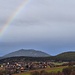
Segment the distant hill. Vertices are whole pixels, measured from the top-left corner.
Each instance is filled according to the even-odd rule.
[[[69,51],[71,52],[66,52],[59,54],[56,56],[55,57],[56,59],[61,60],[71,60],[75,61],[75,51]]]
[[[8,62],[12,61],[10,62],[17,61],[75,61],[75,52],[73,51],[74,52],[70,51],[72,52],[66,52],[59,54],[55,56],[51,56],[46,53],[40,51],[32,50],[25,50],[21,49],[21,50],[10,53],[2,57],[2,59],[0,59],[0,62]]]
[[[16,51],[8,54],[4,56],[3,57],[3,58],[12,57],[22,56],[35,57],[46,57],[50,56],[50,55],[46,53],[41,51],[37,51],[32,49],[27,50],[23,49]]]
[[[1,60],[1,56],[0,58]]]

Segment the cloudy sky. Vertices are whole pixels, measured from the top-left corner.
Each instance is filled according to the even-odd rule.
[[[75,51],[75,0],[28,0],[28,2],[18,14],[18,15],[15,16],[15,19],[11,22],[9,26],[6,30],[1,36],[0,34],[0,56],[2,56],[8,53],[21,49],[34,49],[43,51],[52,55],[54,55],[58,54],[62,52],[69,51]],[[16,10],[25,0],[0,0],[0,29],[4,26],[7,21],[12,15]],[[0,33],[1,35],[1,31]]]

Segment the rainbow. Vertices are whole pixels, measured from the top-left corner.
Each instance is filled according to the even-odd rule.
[[[11,24],[16,17],[22,10],[29,2],[31,0],[23,0],[23,1],[19,6],[11,15],[7,20],[5,24],[1,27],[0,32],[0,36],[2,36],[5,32],[7,29]]]

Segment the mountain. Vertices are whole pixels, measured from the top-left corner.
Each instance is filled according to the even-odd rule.
[[[4,56],[3,57],[3,58],[12,57],[22,56],[33,57],[46,57],[50,56],[50,55],[46,53],[41,51],[37,51],[32,49],[27,50],[23,49],[16,51],[8,54]]]
[[[65,61],[71,60],[75,61],[75,51],[69,51],[71,52],[66,52],[59,54],[56,56],[55,57],[56,59],[61,60],[67,60]]]
[[[0,58],[1,60],[1,56]]]
[[[10,62],[17,61],[75,61],[75,52],[73,51],[74,52],[70,51],[72,52],[66,52],[59,54],[55,56],[51,56],[48,54],[41,51],[37,51],[32,49],[26,50],[22,49],[17,51],[16,51],[8,54],[0,58],[3,58],[1,59],[0,60],[0,62],[7,62],[12,61]]]

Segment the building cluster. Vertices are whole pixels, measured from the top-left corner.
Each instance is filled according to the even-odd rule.
[[[13,62],[11,63],[7,62],[9,63],[4,63],[0,66],[6,69],[5,70],[9,73],[9,72],[12,73],[19,73],[31,70],[42,69],[46,68],[47,67],[55,67],[53,66],[55,65],[50,62]]]

